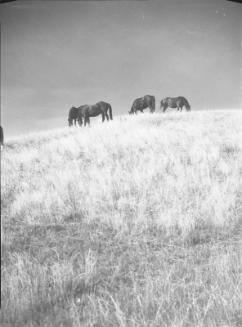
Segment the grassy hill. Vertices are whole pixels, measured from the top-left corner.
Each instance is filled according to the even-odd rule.
[[[149,114],[114,117],[114,122],[93,124],[92,128],[68,128],[31,135],[8,141],[1,154],[2,268],[2,306],[0,320],[3,326],[153,326],[242,326],[242,115],[242,111],[209,111],[185,113]]]

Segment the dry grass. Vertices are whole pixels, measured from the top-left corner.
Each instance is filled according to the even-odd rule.
[[[241,246],[242,222],[242,112],[235,111],[210,112],[174,113],[117,117],[113,122],[95,125],[91,128],[81,129],[76,128],[52,131],[9,140],[2,152],[2,178],[1,182],[2,212],[2,302],[1,321],[4,326],[198,326],[242,326],[242,250]]]

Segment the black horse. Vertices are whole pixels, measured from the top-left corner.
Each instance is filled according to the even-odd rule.
[[[189,111],[191,110],[191,107],[189,103],[186,98],[182,96],[177,96],[179,97],[170,98],[172,97],[167,97],[162,100],[161,100],[160,104],[160,108],[161,110],[162,108],[164,113],[168,107],[173,108],[177,108],[177,111],[182,111],[184,105],[187,111]]]
[[[145,95],[145,96],[141,98],[137,98],[133,103],[130,112],[129,110],[129,114],[135,114],[138,112],[136,111],[141,111],[143,114],[143,110],[147,108],[149,108],[152,113],[155,111],[155,97],[151,95]]]
[[[4,135],[2,126],[0,126],[0,145],[3,146],[4,140]]]
[[[83,118],[84,120],[84,127],[88,123],[90,127],[90,117],[95,117],[101,114],[102,116],[102,122],[104,122],[106,117],[106,120],[108,120],[108,121],[113,119],[112,112],[112,108],[110,104],[103,101],[101,101],[93,105],[84,105],[79,107],[78,118],[78,122],[81,127],[83,124]]]
[[[79,108],[72,106],[69,111],[68,118],[68,122],[69,126],[72,126],[73,124],[73,122],[75,126],[78,119]]]

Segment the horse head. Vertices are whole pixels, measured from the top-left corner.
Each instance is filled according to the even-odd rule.
[[[161,100],[160,105],[160,110],[161,108],[163,112],[165,112],[168,106],[168,98],[165,98]]]
[[[164,109],[165,103],[164,104],[164,99],[160,101],[160,109]]]

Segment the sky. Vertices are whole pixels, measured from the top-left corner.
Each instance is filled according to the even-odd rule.
[[[219,0],[99,1],[35,1],[28,0],[5,3],[0,5],[1,36],[1,124],[4,128],[6,136],[15,136],[35,131],[67,126],[67,117],[70,107],[85,104],[93,104],[102,100],[110,103],[113,108],[114,117],[128,112],[134,99],[148,94],[155,95],[157,112],[161,98],[168,96],[185,96],[191,104],[192,110],[242,108],[241,85],[241,76],[242,4]]]

